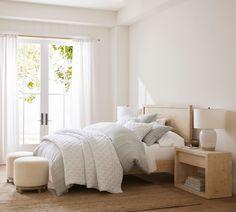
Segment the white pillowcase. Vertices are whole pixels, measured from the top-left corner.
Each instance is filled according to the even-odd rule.
[[[184,146],[184,138],[183,138],[177,134],[171,131],[170,131],[166,133],[158,140],[159,145],[162,147],[166,147],[173,146],[180,147]]]
[[[137,117],[125,117],[121,119],[116,122],[118,124],[123,125],[130,121],[135,121]]]
[[[166,125],[166,120],[167,122],[166,118],[159,118],[154,122],[161,125]]]
[[[129,129],[134,132],[134,134],[139,138],[137,139],[142,140],[145,136],[152,128],[152,124],[142,123],[138,123],[133,121],[129,121],[123,125],[125,127]]]
[[[129,117],[131,116],[124,117],[117,121],[115,122],[118,124],[123,125],[125,124],[129,121],[134,121],[138,123],[146,123],[144,122],[140,122],[139,117],[141,117],[145,115],[141,115],[138,117]],[[154,121],[149,123],[154,123],[162,125],[166,125],[166,123],[167,119],[165,118],[158,118]]]

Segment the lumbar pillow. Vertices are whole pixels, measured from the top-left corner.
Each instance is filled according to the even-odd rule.
[[[153,126],[150,132],[146,134],[146,135],[143,139],[143,140],[148,146],[152,145],[158,141],[161,137],[169,131],[173,129],[174,128],[168,127],[170,126],[165,126],[157,124],[153,124]]]
[[[137,117],[135,121],[141,123],[149,123],[154,122],[157,118],[157,114],[148,114],[146,115],[141,115]]]
[[[125,127],[134,132],[135,136],[136,135],[141,141],[147,133],[152,129],[152,124],[142,123],[138,123],[133,121],[129,121],[123,125]]]

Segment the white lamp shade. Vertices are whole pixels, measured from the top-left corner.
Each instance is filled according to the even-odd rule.
[[[219,109],[194,109],[194,128],[201,129],[224,129],[225,127],[225,110]]]
[[[133,117],[137,115],[137,111],[134,109],[128,106],[117,106],[117,119],[118,121],[126,117]]]

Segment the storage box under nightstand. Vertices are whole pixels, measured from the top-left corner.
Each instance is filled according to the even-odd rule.
[[[227,152],[206,151],[199,149],[194,149],[186,147],[180,147],[182,148],[177,147],[175,154],[175,186],[179,188],[208,199],[217,198],[228,197],[232,196],[232,154]],[[198,169],[204,169],[205,185],[205,192],[197,192],[189,189],[184,186],[185,181],[189,176],[193,176],[198,174]]]

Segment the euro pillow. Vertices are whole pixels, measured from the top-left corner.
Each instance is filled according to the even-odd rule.
[[[126,117],[122,118],[122,119],[117,121],[116,123],[122,125],[123,125],[129,121],[136,121],[137,117]]]
[[[123,125],[125,127],[132,131],[133,131],[133,133],[137,136],[139,140],[142,140],[147,133],[152,129],[152,124],[142,123],[138,123],[133,121],[129,121]]]
[[[168,127],[170,126],[165,126],[157,124],[153,124],[153,126],[151,130],[146,135],[143,139],[143,143],[144,142],[148,145],[146,146],[150,146],[157,142],[159,139],[169,131],[173,129],[174,128]]]
[[[184,140],[184,138],[183,138],[177,134],[171,131],[168,132],[161,137],[158,141],[159,145],[164,147],[171,146],[181,147],[185,145]]]
[[[136,118],[135,121],[139,123],[150,123],[156,121],[157,118],[157,114],[148,114],[146,115],[141,115]]]

